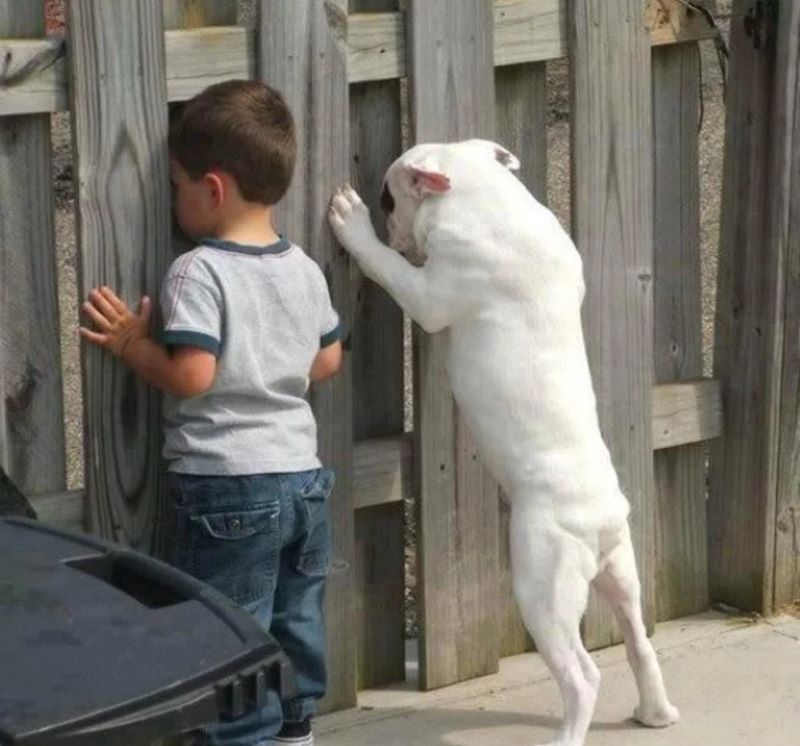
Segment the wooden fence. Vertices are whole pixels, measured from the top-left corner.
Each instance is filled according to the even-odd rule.
[[[262,0],[256,29],[237,27],[235,3],[221,0],[68,0],[67,41],[43,37],[42,9],[37,1],[0,0],[0,92],[0,460],[47,520],[87,529],[147,551],[156,549],[159,510],[159,398],[112,361],[94,349],[84,349],[85,490],[66,493],[50,156],[49,114],[69,109],[72,114],[80,288],[108,282],[130,299],[156,291],[171,256],[167,155],[164,145],[169,102],[185,99],[217,80],[256,76],[283,90],[298,118],[300,149],[297,176],[279,216],[280,228],[320,262],[349,330],[346,368],[334,381],[313,389],[322,456],[339,474],[332,507],[336,562],[327,597],[332,709],[353,705],[357,690],[404,678],[404,500],[415,499],[422,686],[431,688],[496,671],[499,658],[530,647],[510,597],[505,508],[498,508],[498,488],[484,471],[446,387],[441,339],[415,334],[414,433],[404,433],[403,315],[380,289],[363,282],[324,224],[325,205],[334,187],[351,178],[374,209],[383,171],[408,143],[403,118],[418,141],[481,136],[500,140],[520,157],[522,179],[541,200],[547,199],[546,62],[571,57],[573,218],[588,284],[584,321],[603,427],[629,499],[649,624],[709,607],[704,442],[721,434],[721,386],[701,378],[697,40],[711,35],[704,18],[676,0],[410,0],[402,12],[396,0]],[[608,613],[593,603],[584,625],[587,643],[594,649],[619,640]]]

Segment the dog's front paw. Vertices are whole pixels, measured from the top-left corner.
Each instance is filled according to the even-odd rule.
[[[377,238],[370,218],[368,209],[359,196],[348,184],[336,191],[331,201],[328,216],[329,222],[337,238],[345,249],[357,256],[359,251]]]

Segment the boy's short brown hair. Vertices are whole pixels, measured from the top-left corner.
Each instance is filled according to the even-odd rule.
[[[289,188],[293,174],[297,148],[293,117],[281,93],[258,81],[236,80],[212,85],[173,111],[169,131],[169,147],[171,155],[194,180],[215,169],[225,171],[235,178],[244,200],[270,205],[278,203]]]

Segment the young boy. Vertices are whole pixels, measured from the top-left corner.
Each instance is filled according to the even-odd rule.
[[[168,561],[208,583],[251,612],[275,637],[295,665],[298,692],[295,699],[281,703],[275,698],[263,709],[241,720],[205,727],[205,740],[214,745],[313,744],[310,719],[325,688],[323,594],[330,553],[327,499],[332,488],[332,474],[318,462],[315,419],[305,397],[309,383],[334,375],[340,364],[339,325],[321,269],[297,247],[277,235],[272,226],[272,208],[284,196],[292,176],[297,148],[292,116],[280,94],[259,82],[233,81],[212,86],[185,104],[170,126],[169,144],[176,219],[199,246],[174,261],[164,282],[161,301],[164,327],[163,347],[150,336],[150,301],[144,298],[136,315],[108,288],[93,290],[83,308],[96,330],[81,328],[82,337],[109,350],[146,382],[166,392],[164,457],[168,463]]]

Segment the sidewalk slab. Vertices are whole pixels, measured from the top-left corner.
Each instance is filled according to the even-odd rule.
[[[670,697],[683,714],[680,724],[664,730],[645,729],[629,719],[636,702],[635,685],[621,645],[594,654],[603,676],[598,703],[586,746],[800,746],[800,619],[784,617],[756,621],[711,613],[658,625],[653,641],[659,654]],[[413,677],[405,684],[360,693],[359,708],[322,717],[315,724],[318,746],[508,746],[549,744],[560,721],[561,706],[557,688],[538,655],[528,654],[503,660],[498,674],[428,693],[417,692]]]

